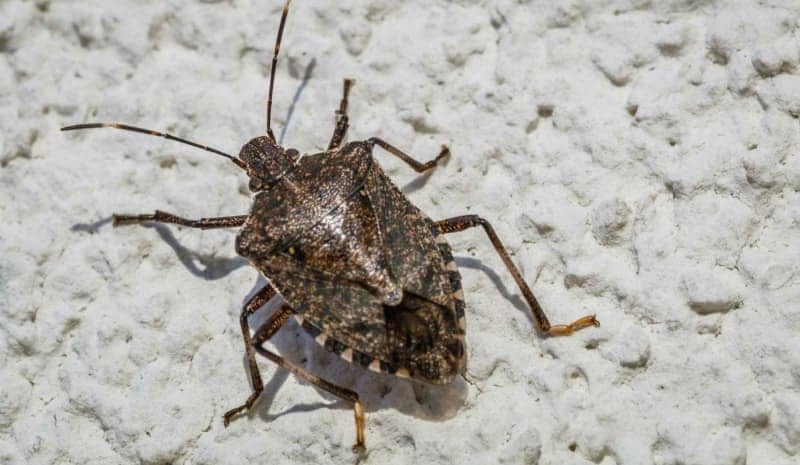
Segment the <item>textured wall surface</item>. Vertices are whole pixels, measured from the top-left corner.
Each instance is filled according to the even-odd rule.
[[[419,177],[384,152],[378,159],[407,195],[434,219],[474,212],[492,220],[552,320],[561,323],[595,311],[603,325],[568,338],[538,338],[514,283],[478,229],[450,237],[463,276],[467,301],[469,378],[438,389],[358,370],[324,352],[292,321],[273,339],[275,349],[310,370],[362,393],[367,408],[367,463],[684,464],[795,464],[800,458],[800,4],[796,1],[637,0],[495,1],[295,1],[289,18],[276,87],[275,126],[286,145],[311,153],[327,145],[344,77],[357,78],[351,101],[351,141],[379,135],[425,160],[448,142],[454,156],[430,176]],[[351,407],[261,360],[268,390],[255,410],[223,429],[221,415],[249,395],[237,318],[241,303],[265,281],[234,252],[235,231],[204,231],[166,227],[112,228],[108,219],[113,212],[142,213],[161,208],[190,218],[242,214],[250,208],[246,179],[231,163],[199,150],[160,139],[112,130],[60,133],[59,126],[89,121],[119,121],[167,131],[235,153],[249,138],[263,133],[268,68],[282,2],[277,0],[84,2],[0,0],[0,464],[130,464],[355,463]]]

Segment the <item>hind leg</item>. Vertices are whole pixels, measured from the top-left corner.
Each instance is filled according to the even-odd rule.
[[[291,309],[285,306],[275,314],[274,319],[266,322],[257,332],[253,340],[253,345],[256,351],[281,367],[286,369],[299,377],[339,398],[353,403],[356,428],[356,443],[352,448],[356,451],[363,451],[365,446],[364,429],[364,410],[357,393],[334,384],[315,375],[287,360],[262,346],[269,339],[292,314]]]
[[[481,226],[487,234],[495,249],[514,279],[528,304],[541,331],[553,336],[569,335],[575,331],[590,326],[600,326],[595,315],[588,315],[568,324],[551,325],[547,317],[530,289],[523,279],[521,273],[511,260],[505,248],[489,222],[476,215],[465,215],[436,222],[436,225],[443,234],[458,232],[474,227]]]

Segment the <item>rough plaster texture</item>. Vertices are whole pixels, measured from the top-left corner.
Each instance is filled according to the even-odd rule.
[[[592,1],[294,1],[277,82],[275,125],[287,144],[309,153],[323,148],[330,135],[343,76],[357,78],[351,105],[351,140],[381,135],[424,160],[447,142],[455,155],[431,176],[420,178],[391,157],[379,155],[382,164],[413,201],[434,218],[474,212],[491,219],[552,319],[563,322],[596,311],[603,327],[556,340],[537,337],[514,284],[480,231],[452,235],[468,301],[468,379],[436,389],[362,371],[329,356],[292,322],[273,341],[278,351],[314,372],[360,392],[367,403],[367,463],[652,464],[796,464],[800,458],[800,52],[800,5],[795,1],[610,0]],[[90,121],[120,121],[173,132],[232,152],[263,131],[266,77],[281,4],[277,1],[82,2],[2,0],[0,9],[0,464],[129,464],[354,463],[351,407],[263,361],[268,391],[254,412],[223,429],[220,416],[249,395],[237,318],[242,301],[265,281],[233,252],[234,231],[203,231],[165,227],[113,229],[107,221],[112,212],[142,213],[158,208],[191,217],[243,214],[249,209],[247,181],[232,165],[210,154],[164,140],[110,130],[64,134],[60,125]]]

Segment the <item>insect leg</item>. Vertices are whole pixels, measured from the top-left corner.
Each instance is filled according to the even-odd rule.
[[[435,167],[439,160],[450,155],[450,149],[445,145],[443,145],[440,152],[435,159],[422,163],[414,159],[410,156],[394,146],[386,142],[379,138],[370,138],[368,142],[373,145],[377,145],[399,158],[411,167],[411,168],[420,173],[427,171]]]
[[[145,223],[150,222],[171,223],[193,228],[206,229],[237,227],[242,226],[247,219],[249,215],[242,215],[225,217],[209,218],[203,218],[196,220],[191,220],[179,217],[173,214],[157,210],[152,214],[129,215],[121,214],[114,214],[112,217],[112,225],[118,226]]]
[[[354,450],[359,451],[364,449],[365,442],[364,433],[364,425],[365,415],[357,393],[329,382],[286,360],[275,353],[263,347],[264,343],[276,332],[285,319],[277,325],[268,321],[258,330],[253,340],[253,344],[257,352],[297,376],[335,396],[353,403],[356,428],[356,443],[353,447]],[[292,311],[287,307],[283,307],[279,312],[287,312],[282,318],[288,319]]]
[[[263,384],[257,364],[248,322],[248,317],[268,302],[276,293],[272,286],[268,284],[261,289],[251,298],[244,304],[240,317],[240,324],[245,347],[249,373],[253,391],[244,404],[228,411],[223,416],[223,423],[226,427],[235,415],[250,408],[258,398],[263,390]],[[267,324],[277,317],[278,320],[283,317],[282,312],[283,307],[268,320]]]
[[[541,307],[528,286],[523,279],[521,273],[512,261],[501,241],[488,221],[476,215],[466,215],[438,221],[435,224],[443,234],[459,232],[472,227],[482,226],[500,257],[513,277],[527,302],[541,331],[553,336],[568,335],[577,330],[590,326],[599,326],[599,322],[594,315],[585,316],[569,324],[551,325]]]
[[[336,126],[328,147],[328,150],[334,150],[339,147],[344,139],[349,126],[349,118],[347,112],[349,91],[355,81],[352,79],[344,79],[343,90],[343,96],[338,109],[336,112],[337,116]]]

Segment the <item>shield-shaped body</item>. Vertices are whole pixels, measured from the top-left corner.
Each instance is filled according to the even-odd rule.
[[[304,329],[326,349],[355,364],[377,371],[437,384],[445,383],[464,371],[466,362],[464,304],[461,279],[449,246],[434,223],[408,200],[384,173],[372,157],[372,143],[352,142],[335,151],[302,157],[268,189],[256,195],[251,214],[237,238],[237,251],[261,271],[290,306]]]

